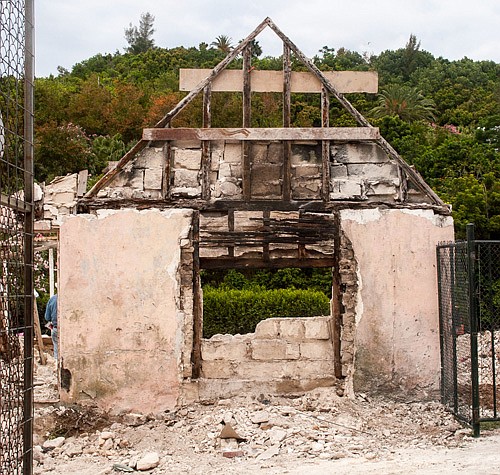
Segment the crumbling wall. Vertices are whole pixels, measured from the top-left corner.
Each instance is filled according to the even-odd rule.
[[[139,153],[136,159],[126,164],[111,184],[99,191],[98,197],[129,199],[161,199],[167,197],[172,199],[203,198],[203,150],[201,141],[167,141],[161,147],[157,142]],[[332,201],[347,200],[394,203],[402,201],[429,203],[429,199],[410,185],[396,162],[392,159],[375,143],[364,142],[358,143],[340,142],[330,145],[330,185],[329,194]],[[240,141],[226,140],[222,141],[211,141],[207,158],[207,181],[211,200],[241,200],[243,195],[243,152],[248,149],[250,160],[250,197],[256,200],[279,200],[283,198],[284,154],[282,141],[251,141],[246,150]],[[295,200],[321,200],[323,183],[322,176],[322,141],[291,141],[290,172],[290,184],[291,198]]]
[[[375,208],[367,210],[341,210],[341,226],[345,236],[351,243],[357,266],[357,293],[355,303],[355,338],[354,370],[350,382],[355,391],[411,391],[414,397],[429,397],[439,389],[440,361],[438,311],[435,247],[439,242],[453,240],[453,222],[451,218],[434,214],[432,210],[400,210]],[[344,296],[346,303],[352,300],[353,296]]]
[[[273,393],[284,393],[308,390],[317,387],[335,385],[333,344],[329,321],[331,317],[311,317],[309,318],[273,318],[261,321],[256,328],[255,333],[240,335],[217,335],[202,341],[202,379],[200,383],[200,397],[204,398],[248,392],[256,392],[269,391]]]
[[[126,210],[116,211],[99,211],[98,216],[80,215],[70,218],[61,226],[60,235],[59,326],[62,379],[61,399],[67,403],[90,399],[108,408],[138,411],[145,413],[173,408],[177,403],[183,377],[190,375],[190,356],[192,345],[192,283],[187,276],[192,276],[191,210],[140,211]]]

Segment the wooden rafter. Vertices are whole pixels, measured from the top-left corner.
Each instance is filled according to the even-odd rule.
[[[320,71],[312,61],[303,54],[300,50],[279,28],[268,16],[236,47],[212,70],[209,75],[194,88],[169,112],[156,124],[155,128],[169,127],[172,119],[197,96],[200,92],[205,90],[236,57],[248,49],[249,44],[267,27],[273,30],[276,35],[284,42],[284,58],[292,52],[321,83],[323,87],[323,97],[327,92],[336,99],[342,106],[356,121],[363,128],[374,128],[369,122],[336,88],[324,73]],[[415,187],[428,196],[436,206],[445,206],[445,204],[423,179],[416,170],[409,166],[392,146],[383,137],[377,136],[376,141],[388,156],[395,160],[402,173],[408,177]],[[155,129],[146,129],[145,134],[141,140],[128,152],[122,158],[117,164],[115,168],[102,177],[87,194],[87,198],[95,197],[99,191],[113,180],[113,179],[134,156],[145,148],[152,138],[148,137],[147,130]],[[246,91],[250,90],[250,78],[249,71],[243,71],[244,77],[244,87]],[[284,93],[287,94],[286,78],[290,75],[285,63],[284,65]],[[244,121],[249,123],[248,103]],[[284,109],[284,127],[287,127],[286,113]],[[249,62],[246,58],[244,62],[249,70]],[[248,53],[243,57],[248,58]],[[324,196],[327,191],[323,190]],[[325,138],[321,140],[329,140]]]

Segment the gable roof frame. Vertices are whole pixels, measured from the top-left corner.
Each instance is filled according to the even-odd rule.
[[[336,88],[332,83],[312,61],[304,55],[300,49],[291,41],[271,19],[267,17],[219,63],[213,68],[211,73],[193,89],[170,111],[159,121],[155,124],[155,128],[162,128],[169,127],[172,119],[186,107],[201,92],[215,80],[239,54],[243,52],[252,41],[267,27],[271,29],[321,83],[324,87],[356,121],[361,127],[374,128],[369,122]],[[446,205],[424,180],[416,170],[406,163],[396,150],[380,135],[375,141],[387,155],[396,161],[401,174],[405,174],[417,189],[429,197],[438,207],[446,207]],[[100,179],[85,196],[85,198],[92,198],[115,177],[134,156],[145,148],[150,141],[143,138],[120,159],[116,166]]]

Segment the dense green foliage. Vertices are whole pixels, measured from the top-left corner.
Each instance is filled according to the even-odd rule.
[[[324,315],[330,315],[329,300],[324,293],[313,290],[282,289],[268,290],[231,290],[215,289],[211,287],[205,287],[203,297],[204,321],[203,337],[209,338],[215,334],[220,333],[241,334],[253,332],[258,322],[267,318],[280,317],[304,317]]]
[[[475,221],[479,238],[500,238],[500,65],[492,61],[474,61],[467,58],[451,61],[422,50],[416,37],[411,35],[406,45],[396,51],[388,50],[376,56],[324,46],[312,60],[322,70],[377,70],[379,75],[381,95],[351,94],[348,98],[382,133],[408,162],[414,166],[441,197],[452,205],[458,237],[463,237],[465,223]],[[70,72],[62,69],[57,77],[37,78],[35,92],[35,166],[37,180],[48,180],[87,166],[94,176],[98,175],[108,159],[113,159],[140,137],[142,127],[155,125],[185,94],[178,92],[179,68],[212,68],[223,59],[232,39],[220,34],[212,43],[208,40],[197,47],[160,48],[151,44],[137,52],[129,48],[126,53],[99,54],[75,65]],[[253,94],[252,125],[258,127],[280,126],[282,118],[280,94]],[[213,101],[213,127],[241,126],[241,94],[215,93]],[[312,94],[293,94],[292,126],[320,126],[319,96]],[[173,126],[201,126],[201,100],[197,100],[174,119]],[[282,69],[281,57],[258,57],[262,51],[256,41],[252,65],[257,69]],[[332,99],[329,119],[332,126],[353,126],[356,122]],[[141,19],[144,24],[130,31],[132,42],[136,34],[151,39],[152,19]],[[292,56],[293,70],[305,70],[297,59]],[[241,67],[242,58],[237,58],[229,68]]]
[[[275,271],[265,270],[202,271],[203,295],[204,337],[208,338],[217,333],[241,334],[253,332],[258,322],[266,318],[279,317],[308,317],[330,314],[330,305],[332,278],[331,269],[307,269],[288,268]]]

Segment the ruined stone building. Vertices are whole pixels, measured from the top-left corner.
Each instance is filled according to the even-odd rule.
[[[62,400],[70,401],[94,400],[108,407],[146,412],[169,408],[195,400],[220,397],[246,392],[296,392],[319,386],[340,386],[346,391],[411,391],[414,398],[431,396],[439,388],[439,344],[435,244],[454,237],[449,208],[346,99],[344,93],[377,91],[376,72],[320,72],[270,19],[266,19],[213,70],[181,71],[180,86],[188,95],[153,128],[144,130],[142,140],[78,202],[78,214],[65,220],[60,229],[59,298]],[[200,285],[200,270],[222,268],[279,268],[284,267],[325,267],[333,269],[331,315],[313,317],[263,320],[254,333],[245,335],[217,335],[207,341],[202,338],[203,297]],[[249,45],[264,28],[269,28],[284,42],[283,71],[253,71]],[[283,128],[251,128],[251,95],[267,91],[283,92]],[[211,128],[211,96],[219,91],[242,92],[243,118],[234,128]],[[290,128],[291,98],[294,92],[321,94],[322,128]],[[171,127],[173,118],[198,95],[203,95],[203,128],[193,129]],[[356,120],[358,127],[329,128],[329,100],[338,101]],[[308,72],[291,72],[291,53],[306,66]],[[225,69],[238,54],[243,54],[243,70]]]

